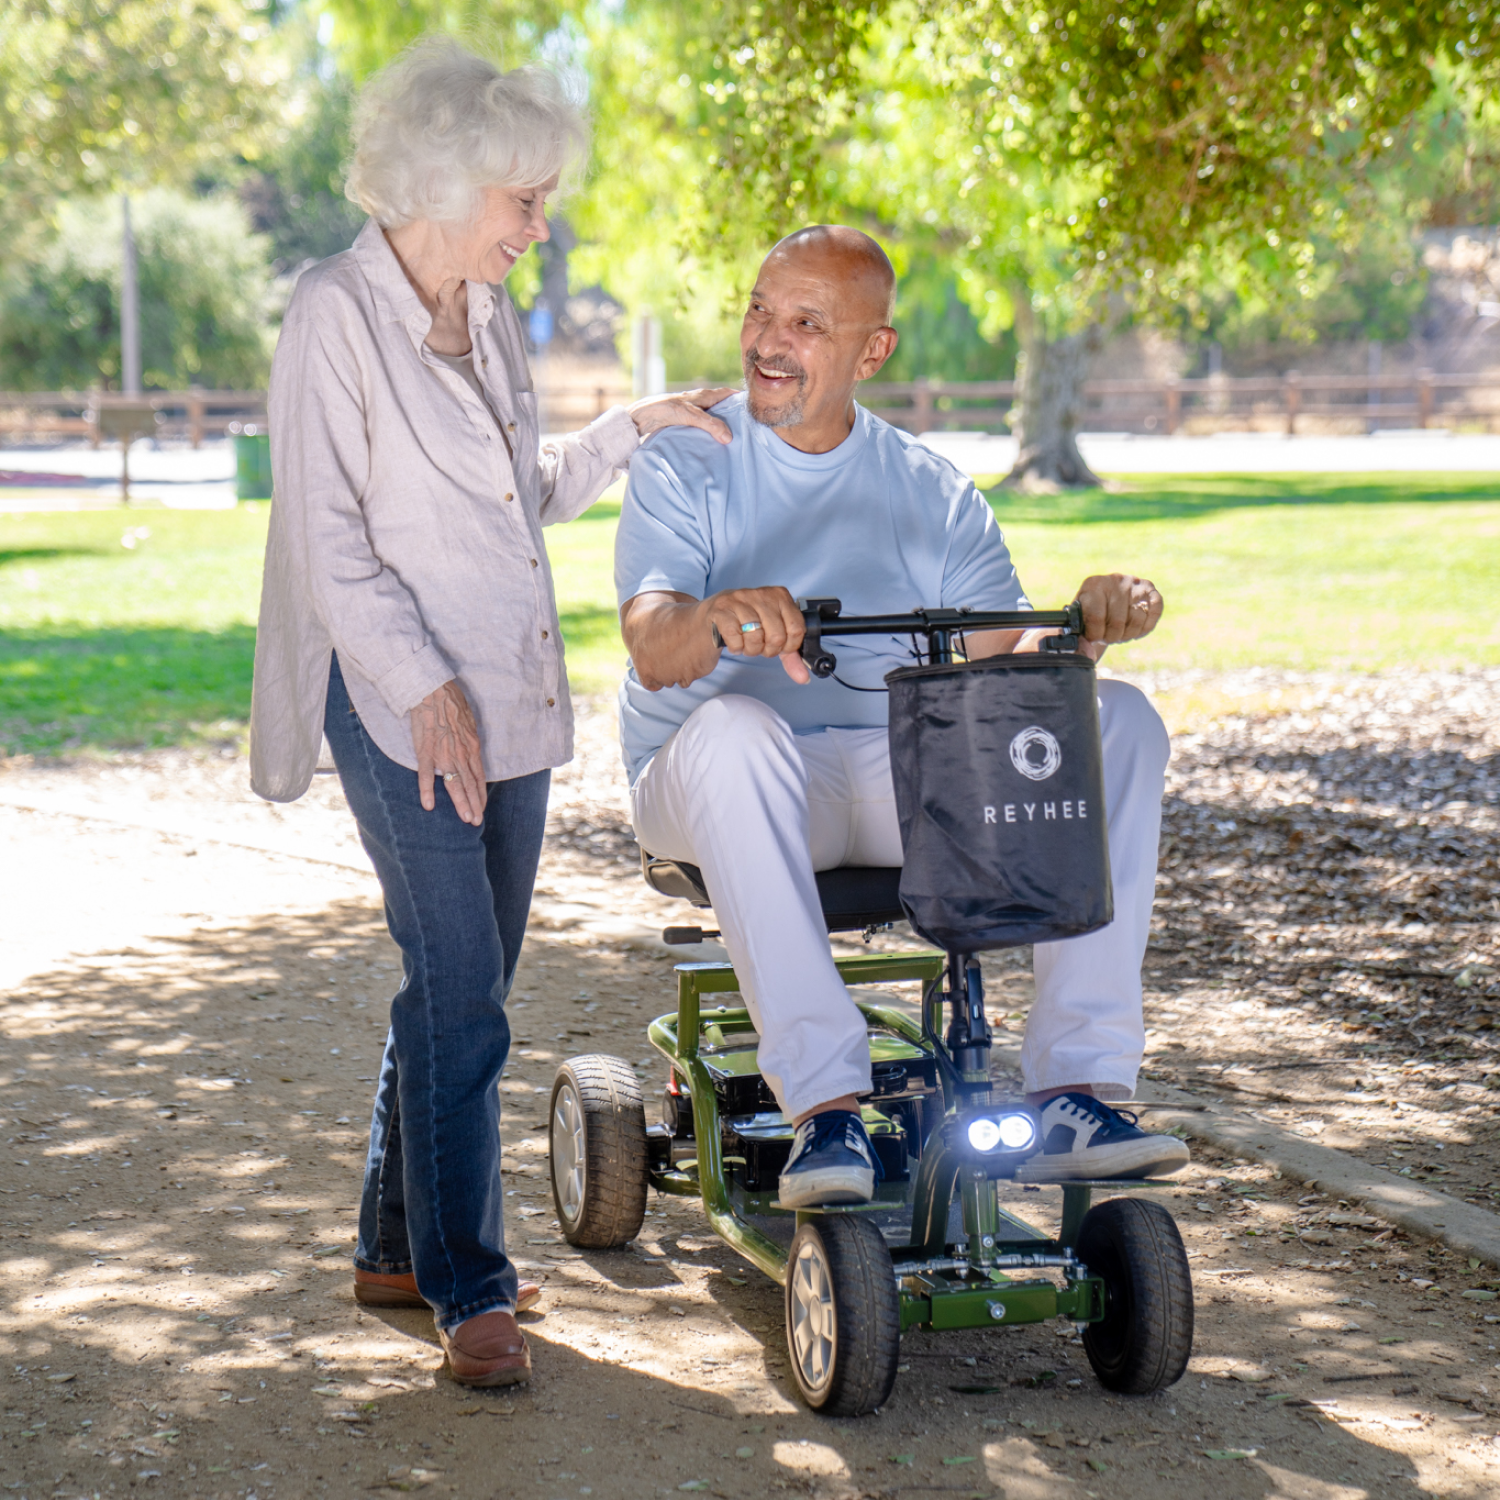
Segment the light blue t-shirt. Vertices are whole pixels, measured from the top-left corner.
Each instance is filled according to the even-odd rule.
[[[859,406],[848,438],[830,453],[803,454],[749,416],[742,393],[713,408],[734,433],[727,447],[700,430],[679,425],[657,432],[632,459],[616,544],[615,579],[620,604],[645,591],[672,591],[699,598],[730,588],[782,585],[796,598],[836,597],[847,616],[910,611],[920,607],[1029,609],[994,514],[970,480],[945,459]],[[619,695],[623,755],[631,781],[697,706],[715,696],[734,693],[756,697],[781,714],[796,732],[886,725],[886,693],[863,692],[826,678],[799,686],[788,677],[779,660],[724,653],[715,671],[687,687],[647,691],[630,668]],[[913,660],[909,638],[867,636],[828,638],[840,678],[859,687],[881,689],[885,673]]]

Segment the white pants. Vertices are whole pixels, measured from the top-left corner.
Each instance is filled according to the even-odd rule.
[[[776,712],[749,696],[725,695],[701,705],[648,764],[632,791],[633,822],[641,846],[654,855],[692,862],[701,870],[748,1008],[761,1037],[759,1065],[787,1115],[796,1115],[838,1096],[871,1088],[866,1024],[834,968],[813,872],[845,865],[899,866],[903,861],[885,730],[829,730],[797,736]],[[1034,946],[1036,999],[1027,1024],[1021,1059],[1026,1090],[1090,1083],[1101,1098],[1130,1098],[1145,1045],[1140,973],[1151,917],[1168,736],[1145,694],[1126,684],[1106,679],[1098,685],[1115,920],[1087,936]]]

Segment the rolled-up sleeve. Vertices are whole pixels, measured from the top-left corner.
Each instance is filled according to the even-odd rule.
[[[309,598],[336,651],[374,686],[393,715],[402,717],[455,674],[430,635],[415,598],[372,548],[361,500],[370,479],[370,446],[357,360],[352,347],[329,348],[340,339],[338,323],[306,316],[294,301],[287,315],[272,374],[269,415],[275,438],[272,453],[274,490],[281,523],[299,538]]]
[[[635,423],[623,406],[608,410],[579,432],[546,441],[540,450],[540,519],[545,526],[572,520],[593,504],[616,475],[628,467],[640,441]]]

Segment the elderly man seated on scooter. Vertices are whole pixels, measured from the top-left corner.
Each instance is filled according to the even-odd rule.
[[[842,865],[901,866],[903,854],[889,764],[883,674],[910,661],[906,641],[869,636],[840,643],[838,679],[812,681],[798,653],[804,629],[797,598],[838,596],[847,614],[891,613],[921,606],[1003,611],[1029,608],[995,517],[973,483],[948,461],[855,403],[856,386],[879,371],[895,348],[893,270],[881,246],[854,228],[814,226],[787,236],[763,261],[740,335],[746,389],[713,408],[733,432],[728,445],[689,427],[661,431],[633,459],[617,540],[616,583],[631,667],[621,690],[621,729],[638,841],[653,854],[698,865],[760,1039],[759,1067],[797,1132],[779,1191],[787,1208],[862,1202],[872,1198],[877,1168],[856,1097],[872,1087],[866,1026],[831,957],[813,873]],[[1098,684],[1115,919],[1098,932],[1034,947],[1036,990],[1021,1055],[1028,1101],[1041,1112],[1043,1149],[1022,1171],[1032,1181],[1142,1176],[1181,1168],[1189,1154],[1176,1137],[1148,1133],[1106,1101],[1131,1098],[1145,1045],[1140,972],[1151,916],[1168,734],[1146,697],[1129,684]],[[1162,614],[1162,598],[1149,581],[1114,573],[1085,579],[1080,590],[1088,653],[1149,634]],[[968,657],[1037,649],[1042,631],[970,633]]]

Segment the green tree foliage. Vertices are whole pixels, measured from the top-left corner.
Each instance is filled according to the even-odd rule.
[[[542,48],[587,68],[597,129],[595,177],[569,215],[591,249],[578,255],[627,304],[668,308],[684,345],[719,337],[760,253],[790,227],[824,218],[864,224],[892,249],[906,284],[910,352],[943,344],[964,323],[946,285],[993,348],[1010,339],[1021,346],[1023,471],[1066,482],[1091,479],[1073,441],[1083,376],[1105,330],[1133,317],[1206,331],[1239,321],[1297,331],[1349,329],[1372,304],[1387,337],[1409,316],[1420,282],[1400,275],[1413,200],[1486,202],[1473,183],[1488,159],[1468,125],[1485,120],[1500,72],[1500,30],[1477,0],[765,0],[632,0],[596,6],[559,0]],[[381,62],[379,38],[495,16],[509,38],[545,24],[542,8],[482,0],[409,0],[400,7],[334,0],[361,59]],[[1413,190],[1413,126],[1444,103],[1450,129],[1465,145],[1441,157],[1431,191]]]
[[[133,216],[138,248],[144,379],[148,388],[179,389],[195,384],[211,388],[262,388],[269,370],[271,291],[266,240],[252,232],[243,207],[233,197],[192,198],[170,189],[153,189],[134,199]],[[10,266],[0,287],[0,388],[20,390],[84,389],[103,380],[118,385],[120,368],[119,302],[121,214],[118,198],[70,200],[61,206],[56,229],[32,259]]]
[[[1488,10],[1467,0],[1391,5],[1382,0],[948,0],[730,0],[714,12],[699,86],[713,108],[703,131],[715,144],[702,166],[703,239],[721,245],[749,233],[764,239],[788,221],[858,214],[897,233],[938,239],[952,254],[967,301],[990,326],[1014,320],[1026,352],[1019,471],[1066,482],[1091,479],[1073,440],[1079,385],[1102,328],[1132,310],[1159,317],[1250,262],[1259,289],[1280,296],[1309,294],[1319,237],[1344,244],[1358,215],[1374,205],[1356,192],[1442,87],[1433,62],[1450,59],[1491,92],[1500,64],[1500,31]]]
[[[1324,212],[1292,254],[1263,243],[1232,257],[1218,256],[1208,273],[1181,283],[1181,332],[1217,340],[1228,350],[1256,351],[1272,344],[1299,341],[1367,339],[1396,342],[1407,338],[1427,292],[1428,272],[1423,263],[1423,235],[1426,230],[1500,223],[1500,100],[1473,82],[1471,69],[1438,60],[1433,67],[1435,90],[1416,118],[1391,134],[1390,144],[1365,174],[1328,183]]]
[[[214,173],[226,153],[255,153],[276,104],[281,71],[277,53],[267,45],[269,23],[264,9],[247,0],[8,0],[0,9],[0,217],[11,226],[36,218],[58,196],[162,181],[183,183],[205,168]]]
[[[1013,378],[1017,349],[1013,328],[994,328],[989,335],[960,291],[950,258],[931,248],[912,251],[908,244],[899,240],[891,245],[898,274],[897,321],[900,333],[900,344],[880,375],[881,380],[911,381],[919,377],[951,381],[987,381]]]
[[[720,208],[715,234],[782,222],[789,208],[813,215],[841,199],[840,160],[852,136],[891,102],[926,92],[942,97],[948,137],[969,192],[981,192],[1032,166],[1071,187],[1043,212],[1069,251],[1059,272],[1104,284],[1181,266],[1210,245],[1296,233],[1323,214],[1330,174],[1347,179],[1378,158],[1439,90],[1433,59],[1458,56],[1482,83],[1500,75],[1500,32],[1489,9],[1466,0],[1393,5],[1383,0],[901,0],[730,0],[715,9],[715,43],[702,86],[715,105],[709,131],[719,145],[705,178],[706,195]],[[992,254],[996,267],[1030,273],[1034,267],[1001,239]]]
[[[572,0],[322,0],[319,10],[335,19],[333,42],[356,78],[361,79],[393,59],[399,52],[425,34],[442,33],[458,37],[474,50],[505,59],[509,67],[533,59],[549,39],[555,39],[565,21],[582,13],[585,6]]]
[[[364,223],[364,213],[345,197],[343,187],[345,166],[350,148],[350,122],[353,88],[346,76],[337,73],[325,80],[312,73],[301,81],[280,138],[242,179],[238,192],[257,229],[269,239],[275,272],[284,273],[311,259],[321,259],[348,248]]]

